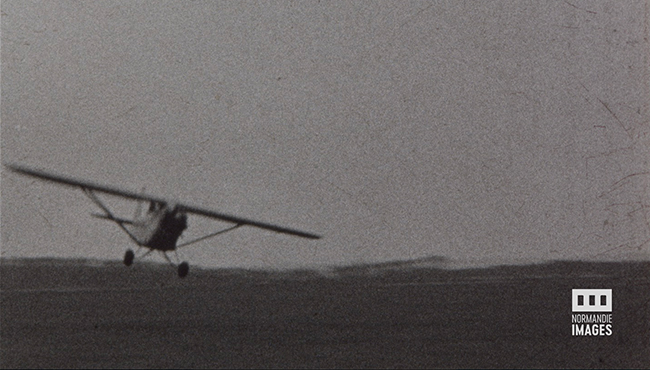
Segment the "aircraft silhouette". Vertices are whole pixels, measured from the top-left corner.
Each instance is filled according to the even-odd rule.
[[[181,203],[173,202],[157,197],[128,191],[109,186],[101,185],[90,182],[53,174],[38,170],[12,164],[4,164],[11,170],[17,173],[47,181],[80,188],[105,213],[93,213],[92,216],[114,222],[122,229],[139,248],[146,248],[147,252],[138,258],[142,258],[154,251],[160,251],[167,261],[173,266],[177,266],[179,277],[184,278],[189,272],[189,265],[186,261],[175,265],[166,253],[196,243],[243,226],[250,226],[285,234],[312,239],[321,239],[318,235],[293,229],[225,214],[210,210]],[[224,229],[181,244],[177,244],[179,238],[188,225],[188,213],[227,222],[235,225]],[[131,220],[117,217],[100,201],[95,192],[104,193],[125,198],[139,202],[135,217]],[[124,256],[123,264],[130,266],[135,258],[134,250],[128,249]],[[149,202],[149,207],[143,215],[141,209],[141,202]]]

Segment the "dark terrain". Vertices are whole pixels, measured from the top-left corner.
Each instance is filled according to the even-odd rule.
[[[335,268],[320,272],[311,270],[269,271],[241,270],[192,270],[187,278],[179,279],[168,265],[142,264],[127,268],[117,262],[38,259],[32,260],[3,260],[0,266],[1,312],[1,343],[0,363],[3,368],[21,367],[126,368],[149,367],[175,368],[192,367],[453,367],[650,368],[650,263],[551,262],[545,264],[458,270],[418,267],[407,262]],[[613,336],[571,337],[571,288],[611,288],[613,292]]]

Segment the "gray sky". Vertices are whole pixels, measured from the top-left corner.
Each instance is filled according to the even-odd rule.
[[[313,241],[245,228],[181,251],[189,263],[210,266],[303,266],[442,256],[465,261],[515,261],[586,258],[625,259],[650,257],[648,2],[568,1],[544,2],[192,2],[186,1],[2,2],[2,162],[32,166],[71,176],[189,202],[232,214],[322,234],[323,240]],[[96,208],[79,190],[43,183],[2,170],[2,257],[45,256],[120,259],[131,242],[114,224],[88,217]],[[185,240],[226,226],[210,220],[191,218]],[[136,205],[109,198],[123,216],[131,216]]]

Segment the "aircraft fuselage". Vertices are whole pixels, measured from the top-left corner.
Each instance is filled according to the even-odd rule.
[[[136,219],[134,223],[130,225],[129,230],[140,245],[156,250],[167,251],[171,251],[176,249],[176,244],[180,236],[187,227],[187,216],[184,212],[179,212],[165,204],[160,204],[152,203],[147,213],[141,219]]]

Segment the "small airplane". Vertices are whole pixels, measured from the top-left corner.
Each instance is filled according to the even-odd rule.
[[[5,164],[9,169],[17,173],[60,184],[81,188],[84,192],[104,213],[92,213],[91,215],[98,218],[113,221],[123,230],[138,247],[137,252],[144,248],[148,251],[138,258],[143,258],[154,251],[160,251],[169,264],[178,268],[178,276],[184,278],[189,272],[189,265],[186,261],[175,265],[166,253],[174,250],[178,262],[177,249],[208,239],[243,226],[250,226],[285,234],[312,239],[320,239],[320,236],[306,232],[229,215],[202,208],[180,203],[171,202],[161,198],[132,192],[112,187],[53,174],[12,164]],[[187,220],[187,214],[193,214],[231,223],[233,226],[195,239],[181,244],[177,244],[179,238],[188,225]],[[133,220],[117,217],[97,197],[96,192],[118,196],[139,202],[136,214]],[[128,249],[125,254],[123,261],[126,266],[131,266],[135,258],[134,250]],[[140,215],[142,202],[149,202],[149,207],[145,214]]]

